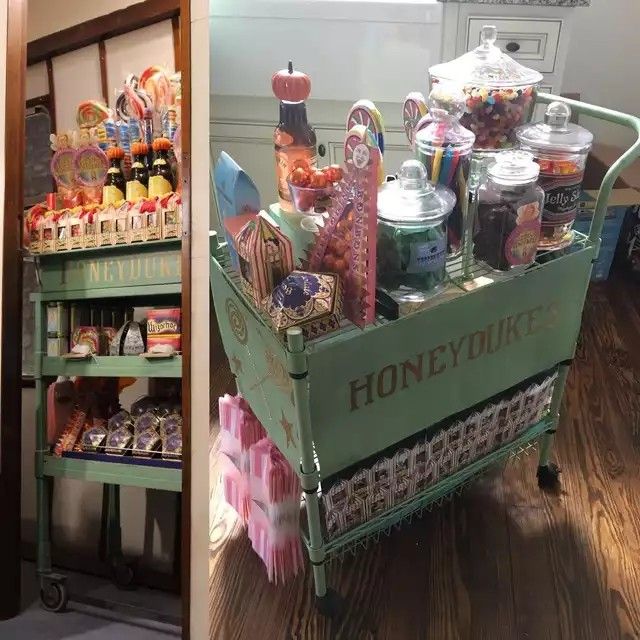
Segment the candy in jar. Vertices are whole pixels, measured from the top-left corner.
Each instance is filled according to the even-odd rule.
[[[442,184],[452,189],[456,197],[456,204],[448,220],[448,255],[456,256],[461,253],[464,235],[464,222],[466,218],[470,156],[475,139],[475,135],[460,124],[459,119],[464,112],[465,104],[465,95],[458,86],[439,82],[432,90],[429,96],[429,111],[431,122],[415,134],[415,143],[416,157],[427,167],[427,175],[432,182]]]
[[[521,148],[531,152],[540,166],[539,185],[545,191],[545,201],[542,216],[542,225],[539,249],[560,249],[571,243],[573,234],[571,229],[576,216],[585,166],[593,139],[593,134],[586,129],[576,124],[570,123],[571,108],[563,102],[553,102],[547,106],[543,122],[522,126],[515,132]]]
[[[496,46],[497,30],[495,26],[484,25],[481,32],[481,42],[478,47],[454,60],[431,67],[429,72],[432,84],[444,81],[454,82],[462,86],[466,97],[466,110],[461,119],[461,124],[472,131],[476,137],[474,149],[485,151],[515,147],[515,127],[529,122],[532,115],[537,87],[543,77],[539,72],[523,66],[504,53]]]
[[[535,163],[532,155],[526,151],[514,150],[497,154],[493,163],[489,166],[486,179],[478,188],[478,205],[473,238],[474,242],[474,257],[497,271],[523,270],[534,261],[540,235],[541,215],[544,199],[544,192],[536,183],[539,172],[539,165]]]
[[[434,185],[428,181],[425,167],[417,160],[407,160],[401,167],[398,180],[386,183],[379,189],[378,200],[377,283],[399,302],[424,300],[424,294],[431,292],[442,284],[446,275],[447,233],[447,220],[455,204],[455,196],[451,190],[441,185]]]

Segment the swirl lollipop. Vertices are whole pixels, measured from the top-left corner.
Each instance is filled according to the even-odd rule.
[[[76,119],[77,123],[80,128],[86,127],[91,128],[96,127],[107,118],[110,116],[110,112],[107,106],[103,103],[97,100],[87,100],[80,103],[77,108]]]
[[[378,169],[378,181],[381,185],[384,181],[384,170],[382,166],[382,156],[377,145],[377,141],[373,133],[365,125],[359,124],[351,128],[346,135],[344,147],[345,159],[345,163],[351,163],[358,168],[362,168],[368,164],[370,147],[377,149],[380,155],[380,159]]]
[[[423,94],[419,92],[411,92],[406,96],[403,106],[403,120],[405,132],[412,147],[417,125],[427,114],[428,108]]]
[[[368,100],[359,100],[353,105],[348,114],[346,126],[347,131],[358,125],[363,125],[372,133],[376,141],[376,143],[382,155],[384,152],[384,123],[380,112],[372,101]]]

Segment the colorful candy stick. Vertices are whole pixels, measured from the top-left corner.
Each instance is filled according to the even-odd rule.
[[[427,114],[428,110],[426,101],[423,94],[419,92],[411,92],[406,96],[403,106],[403,120],[405,132],[412,148],[414,144],[415,134],[418,130],[417,125]]]
[[[384,125],[382,115],[373,102],[369,100],[358,100],[351,108],[348,114],[346,126],[347,131],[358,125],[363,125],[372,133],[380,150],[382,155],[384,152]]]

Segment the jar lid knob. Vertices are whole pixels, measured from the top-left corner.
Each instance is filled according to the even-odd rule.
[[[415,159],[404,161],[399,172],[399,176],[400,188],[406,190],[424,190],[427,184],[427,173],[426,169],[422,163]]]
[[[494,25],[484,25],[481,30],[480,38],[483,48],[489,48],[495,45],[497,38],[497,27]]]
[[[567,104],[557,101],[549,104],[545,112],[544,120],[545,124],[559,131],[567,130],[568,124],[572,113],[570,108]]]

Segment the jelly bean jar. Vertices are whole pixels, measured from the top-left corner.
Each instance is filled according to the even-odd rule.
[[[536,183],[539,172],[539,166],[530,153],[519,150],[510,150],[497,154],[494,161],[488,168],[486,177],[478,189],[478,203],[473,237],[474,245],[473,252],[476,259],[496,271],[510,272],[515,273],[523,270],[534,262],[540,236],[541,214],[544,201],[544,192]]]
[[[547,106],[543,122],[522,126],[515,132],[521,148],[531,152],[540,166],[539,185],[545,191],[545,196],[539,249],[556,250],[569,245],[573,238],[572,228],[577,212],[585,167],[593,139],[593,134],[585,128],[570,122],[571,108],[563,102],[553,102]]]
[[[408,160],[403,163],[397,180],[385,183],[379,190],[378,199],[377,283],[399,302],[420,300],[444,283],[446,275],[447,237],[447,220],[455,204],[455,196],[451,190],[442,185],[435,185],[427,180],[427,173],[423,164],[417,160]]]
[[[432,84],[444,81],[456,82],[463,87],[466,97],[466,109],[461,118],[461,124],[472,131],[476,137],[474,149],[485,151],[510,148],[516,145],[515,128],[530,121],[534,107],[537,87],[543,77],[539,72],[521,65],[496,47],[497,31],[496,26],[486,25],[481,29],[481,43],[477,48],[449,62],[433,66],[428,70]]]

